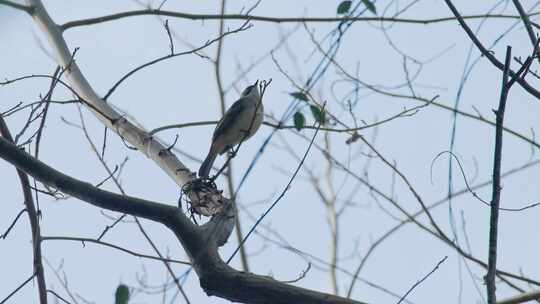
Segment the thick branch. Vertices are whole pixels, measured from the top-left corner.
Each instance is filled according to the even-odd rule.
[[[98,207],[119,212],[126,213],[162,223],[169,222],[174,214],[179,213],[179,209],[175,207],[128,196],[121,195],[96,188],[92,184],[75,179],[60,172],[39,161],[4,138],[0,138],[0,157],[14,165],[19,169],[34,177],[41,182]],[[188,229],[192,225],[186,217],[183,226]]]
[[[215,260],[209,268],[212,272],[207,274],[200,275],[200,281],[201,285],[208,294],[218,296],[235,302],[250,303],[262,303],[285,304],[295,303],[310,304],[317,304],[330,303],[334,304],[347,303],[364,303],[332,295],[297,287],[280,282],[270,277],[254,275],[249,273],[236,271],[220,261]]]
[[[217,244],[210,238],[215,229],[221,227],[220,221],[229,222],[226,214],[215,216],[209,224],[199,227],[194,225],[175,207],[128,196],[124,196],[99,189],[88,183],[70,177],[48,166],[20,149],[3,138],[0,138],[0,158],[4,159],[35,178],[39,181],[98,207],[119,212],[126,213],[162,223],[171,229],[175,233],[192,260],[192,264],[200,279],[201,285],[209,295],[215,295],[229,300],[247,303],[362,303],[356,301],[293,286],[263,276],[237,271],[227,265],[222,261],[217,252]]]

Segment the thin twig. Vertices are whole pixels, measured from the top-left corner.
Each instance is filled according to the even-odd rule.
[[[53,290],[49,289],[46,291],[52,294],[64,303],[67,304],[71,304],[71,303],[62,297],[57,293]]]
[[[469,193],[470,193],[477,199],[482,203],[487,206],[491,207],[490,203],[479,196],[471,187],[467,178],[463,167],[459,159],[453,152],[449,151],[442,151],[436,156],[432,162],[430,171],[433,171],[433,166],[435,162],[438,158],[444,154],[448,154],[456,160],[459,169],[466,187]],[[516,208],[505,208],[499,207],[499,211],[518,212],[523,211],[540,205],[540,202],[534,203],[526,205],[522,207]]]
[[[449,256],[445,256],[442,260],[440,260],[434,268],[427,274],[421,279],[414,284],[402,297],[397,303],[398,304],[402,303],[405,299],[413,290],[430,276],[438,269],[441,264],[445,262],[448,257]]]
[[[190,54],[197,54],[197,52],[219,41],[225,37],[232,34],[244,31],[252,27],[248,20],[237,28],[233,30],[226,31],[221,35],[213,39],[207,41],[200,46],[186,51],[166,55],[150,61],[139,66],[133,69],[120,78],[109,90],[102,99],[106,101],[117,88],[121,84],[127,79],[135,73],[149,66],[151,66],[165,60],[179,56]]]
[[[26,210],[27,209],[22,209],[17,215],[5,232],[1,235],[0,236],[1,239],[5,239],[8,235],[11,230],[15,225],[20,217]]]
[[[33,279],[36,274],[34,273],[26,280],[22,283],[14,290],[7,296],[1,301],[0,300],[0,304],[4,304],[5,303],[15,294],[29,282]]]
[[[312,265],[310,264],[312,263],[308,263],[307,268],[301,272],[301,273],[298,278],[297,278],[293,280],[285,281],[281,281],[284,283],[289,283],[287,284],[295,283],[301,280],[306,277],[307,274],[310,270]]]
[[[41,241],[52,241],[56,240],[65,241],[70,241],[81,242],[84,247],[86,242],[93,243],[112,248],[116,249],[134,256],[143,258],[156,260],[164,262],[174,263],[188,265],[192,263],[173,259],[163,258],[153,256],[140,253],[106,242],[94,239],[89,238],[77,237],[51,236],[43,236]]]

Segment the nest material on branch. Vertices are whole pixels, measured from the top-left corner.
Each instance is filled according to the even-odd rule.
[[[197,178],[186,183],[182,188],[182,198],[189,207],[189,209],[192,213],[207,217],[217,215],[223,213],[226,207],[230,204],[230,200],[222,196],[222,190],[218,190],[214,182],[209,179],[203,179]]]

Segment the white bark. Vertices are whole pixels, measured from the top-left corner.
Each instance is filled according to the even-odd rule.
[[[132,145],[149,158],[153,160],[159,167],[169,175],[178,186],[181,186],[195,177],[191,171],[173,154],[166,150],[166,148],[146,131],[141,129],[126,119],[103,100],[94,90],[82,73],[75,61],[70,63],[72,55],[63,37],[59,27],[51,18],[40,0],[27,0],[27,4],[33,8],[32,17],[48,39],[59,64],[65,68],[70,67],[65,73],[70,85],[79,96],[98,110],[97,111],[88,107],[101,122],[120,136],[128,143]]]

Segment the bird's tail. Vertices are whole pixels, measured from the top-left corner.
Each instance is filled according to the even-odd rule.
[[[218,151],[212,146],[206,158],[202,164],[198,172],[200,178],[201,177],[208,177],[211,169],[216,158],[218,154]]]

